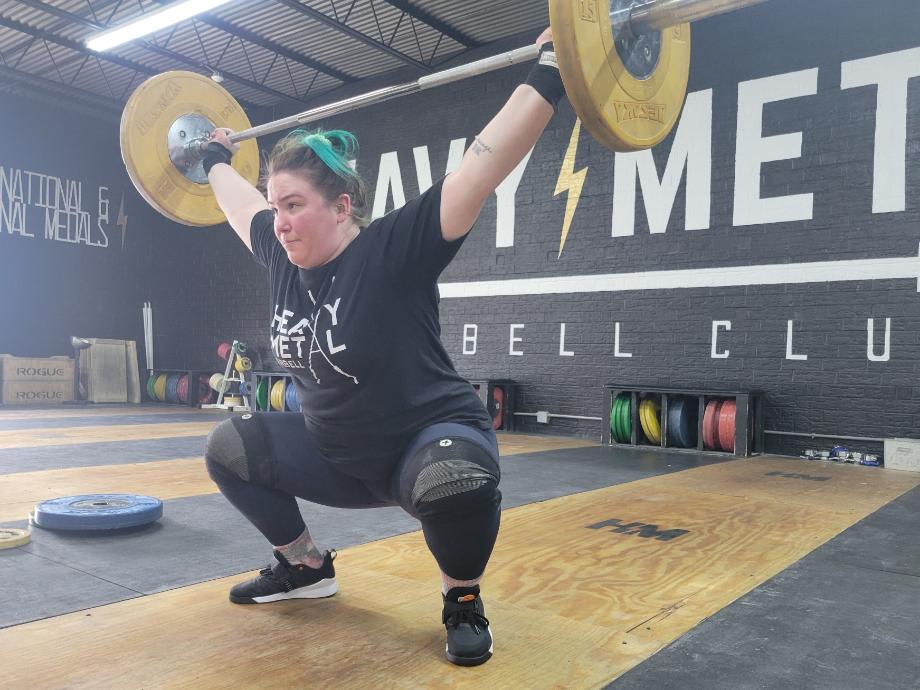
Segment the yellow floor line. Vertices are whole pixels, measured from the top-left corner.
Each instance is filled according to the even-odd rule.
[[[171,405],[140,405],[129,407],[121,406],[117,407],[95,406],[84,406],[47,409],[25,409],[21,407],[5,408],[0,405],[0,421],[17,420],[87,417],[109,417],[143,415],[212,414],[221,412],[217,410],[205,410],[195,407]]]
[[[920,483],[918,475],[836,465],[819,466],[787,459],[759,458],[700,468],[561,498],[505,511],[502,530],[484,585],[484,597],[495,634],[495,659],[471,670],[452,667],[444,660],[437,569],[418,531],[344,550],[337,561],[341,592],[331,600],[283,602],[258,606],[235,606],[226,601],[227,588],[241,577],[226,578],[2,630],[0,640],[5,658],[14,659],[2,679],[11,687],[152,688],[334,687],[339,688],[596,688],[608,683],[705,619],[881,506]],[[802,486],[808,486],[809,501],[796,500]],[[797,474],[829,477],[822,481],[791,476]]]
[[[44,447],[93,443],[159,439],[198,436],[205,436],[219,422],[216,420],[204,422],[176,423],[157,423],[153,422],[144,424],[74,427],[64,427],[21,430],[0,430],[0,449]]]
[[[215,493],[217,489],[207,474],[202,456],[139,463],[106,465],[16,473],[0,477],[0,523],[27,519],[36,503],[56,497],[100,493],[125,493],[155,496],[163,500]],[[524,453],[580,447],[591,444],[575,439],[499,434],[500,454],[508,456]]]

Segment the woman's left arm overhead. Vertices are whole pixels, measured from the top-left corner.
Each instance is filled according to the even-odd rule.
[[[453,241],[467,234],[474,224],[485,202],[494,192],[500,183],[514,170],[536,143],[555,113],[554,105],[529,82],[519,86],[499,112],[473,141],[457,169],[447,176],[443,184],[440,211],[442,234],[445,240]],[[537,39],[538,46],[552,40],[551,33],[548,29]],[[559,80],[559,96],[561,96],[561,80]]]

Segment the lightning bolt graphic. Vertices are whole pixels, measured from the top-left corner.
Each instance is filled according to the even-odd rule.
[[[575,172],[574,168],[581,127],[580,119],[576,118],[569,144],[560,172],[554,194],[556,196],[565,191],[569,191],[560,243],[558,258],[561,256],[581,194],[585,179],[588,171],[587,167]]]
[[[122,250],[125,246],[125,240],[128,217],[124,213],[124,194],[122,194],[117,219],[116,224],[121,227],[122,237]]]

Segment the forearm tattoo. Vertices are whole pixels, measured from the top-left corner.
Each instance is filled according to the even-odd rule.
[[[493,148],[484,143],[478,136],[474,138],[474,143],[472,147],[474,154],[478,156],[484,153],[494,153]]]

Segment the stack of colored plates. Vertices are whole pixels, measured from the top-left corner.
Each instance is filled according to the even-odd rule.
[[[631,409],[631,396],[628,392],[617,396],[614,402],[611,412],[611,431],[613,440],[618,443],[627,444],[631,442],[632,434]]]
[[[279,379],[271,386],[270,401],[272,410],[279,411],[284,411],[285,379]]]
[[[735,451],[735,428],[736,402],[732,399],[714,399],[707,402],[704,413],[703,428],[703,439],[705,448],[732,453]]]
[[[693,399],[681,398],[670,398],[668,405],[668,444],[673,447],[690,448],[697,446],[697,430],[698,410],[697,401]]]
[[[649,442],[653,444],[660,444],[661,440],[660,411],[660,404],[658,400],[654,398],[647,398],[642,400],[639,406],[639,417],[642,430]]]

